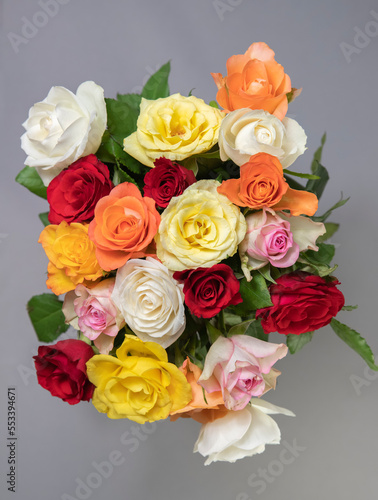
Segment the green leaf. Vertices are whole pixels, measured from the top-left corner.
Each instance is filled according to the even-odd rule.
[[[39,213],[39,217],[42,223],[46,226],[50,225],[50,221],[49,223],[48,216],[49,212]]]
[[[343,199],[343,193],[341,193],[341,199],[334,205],[324,214],[321,216],[312,217],[312,219],[316,222],[324,222],[331,214],[334,210],[346,204],[350,197]]]
[[[306,190],[306,187],[299,183],[294,179],[290,177],[285,178],[286,181],[292,189],[301,190]]]
[[[27,305],[27,309],[29,316],[39,340],[43,342],[52,342],[68,329],[69,325],[65,324],[65,317],[62,311],[63,302],[58,299],[55,295],[48,293],[34,296],[29,301]]]
[[[220,109],[218,103],[216,101],[212,100],[209,103],[210,106],[215,108]]]
[[[316,195],[319,200],[323,192],[329,179],[329,175],[327,169],[316,160],[314,160],[311,169],[314,175],[319,178],[315,180],[313,179],[308,180],[306,187],[306,191],[312,192]]]
[[[358,305],[353,306],[349,305],[346,305],[342,307],[342,310],[345,311],[350,311],[354,310],[358,308]]]
[[[291,354],[293,354],[297,352],[302,349],[305,345],[311,341],[314,333],[314,331],[310,332],[303,333],[299,335],[295,335],[293,334],[287,335],[287,345]]]
[[[165,63],[158,71],[151,76],[145,85],[142,91],[141,96],[144,98],[152,100],[160,98],[168,97],[170,95],[169,91],[168,80],[170,72],[170,62]]]
[[[245,335],[245,333],[248,329],[251,323],[255,321],[255,319],[251,319],[243,322],[239,324],[234,326],[228,331],[227,336],[227,337],[231,337],[234,335]]]
[[[184,356],[183,356],[178,344],[176,342],[175,345],[175,363],[177,367],[182,366],[185,360]]]
[[[285,169],[284,172],[284,174],[286,174],[298,177],[307,179],[316,180],[320,179],[320,177],[316,175],[310,174],[301,173],[292,171],[287,169]]]
[[[141,173],[146,167],[136,160],[123,150],[123,148],[111,134],[107,130],[103,137],[103,139],[100,147],[96,154],[96,155],[102,162],[115,164],[119,166],[122,165],[124,166],[132,172],[137,173]]]
[[[311,168],[313,174],[316,169],[316,165],[321,162],[322,155],[324,144],[325,146],[326,138],[326,133],[324,133],[321,139],[321,146],[315,151]]]
[[[305,252],[307,259],[316,264],[320,263],[321,264],[330,265],[331,262],[335,254],[335,246],[330,244],[322,243],[318,243],[318,251],[310,250]]]
[[[261,324],[261,320],[259,319],[252,322],[249,327],[246,331],[245,334],[264,341],[269,341],[269,334],[265,334]]]
[[[216,341],[218,337],[222,336],[222,332],[219,330],[209,322],[206,322],[206,328],[210,343],[212,344]]]
[[[119,167],[117,165],[114,170],[114,174],[112,180],[114,185],[117,185],[125,182],[129,182],[133,183],[137,185],[136,181],[127,173]]]
[[[324,224],[326,231],[326,233],[318,238],[317,241],[317,243],[321,243],[328,240],[330,238],[336,233],[339,227],[339,224],[329,222],[331,223],[326,223]]]
[[[265,280],[275,284],[276,282],[271,275],[271,271],[270,264],[267,264],[267,265],[257,270],[263,276]]]
[[[233,310],[238,314],[244,316],[249,314],[257,309],[272,306],[270,295],[265,279],[261,274],[257,273],[253,275],[253,278],[249,283],[245,278],[240,281],[240,292],[243,299],[243,303],[233,306]]]
[[[16,177],[16,182],[17,182],[25,187],[34,194],[42,198],[47,199],[46,188],[43,183],[36,169],[32,167],[27,166],[22,169]]]
[[[298,260],[297,259],[297,263],[307,264],[307,266],[306,267],[310,267],[312,271],[316,274],[321,277],[323,277],[327,276],[331,274],[336,270],[338,266],[336,264],[332,267],[329,266],[325,264],[317,263],[314,261],[312,261],[306,257],[306,254],[300,254],[300,256]],[[304,270],[308,270],[306,268]]]
[[[124,138],[135,132],[137,127],[136,125],[139,114],[139,110],[129,103],[113,99],[107,98],[105,99],[107,111],[107,124],[109,133],[123,150],[123,142]]]
[[[217,149],[214,151],[195,154],[190,157],[194,158],[211,159],[220,159],[220,153],[219,149]]]
[[[198,172],[198,164],[197,159],[192,156],[180,162],[182,166],[189,170],[193,171],[194,175],[196,176]]]
[[[139,114],[140,109],[140,105],[142,96],[139,94],[117,94],[117,100],[122,102],[135,109],[138,113]]]
[[[226,309],[225,311],[224,309],[224,321],[226,325],[230,326],[234,326],[242,322],[242,320],[241,316],[234,314],[230,312]]]
[[[333,317],[330,324],[336,334],[350,347],[358,354],[363,358],[369,367],[373,370],[378,371],[378,367],[375,363],[374,355],[371,349],[364,338],[356,331],[338,321]]]

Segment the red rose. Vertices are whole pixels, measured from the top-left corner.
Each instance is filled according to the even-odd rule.
[[[209,318],[213,317],[223,309],[231,305],[235,305],[242,302],[242,298],[239,292],[240,284],[230,267],[224,264],[217,264],[209,268],[198,268],[194,270],[187,270],[173,273],[174,279],[184,282],[185,303],[193,314],[198,317]]]
[[[153,199],[159,207],[163,208],[167,207],[172,197],[181,195],[188,186],[196,182],[196,179],[193,172],[163,157],[158,159],[154,163],[155,167],[146,173],[144,180],[145,184],[144,191],[144,195]]]
[[[75,222],[88,222],[93,219],[95,206],[100,198],[109,194],[113,186],[109,176],[109,171],[106,165],[99,161],[95,155],[91,154],[78,160],[72,164],[53,179],[47,188],[47,199],[50,205],[50,211],[48,217],[51,224],[58,224],[63,221],[70,223]]]
[[[61,341],[54,345],[42,346],[38,347],[38,355],[33,357],[35,361],[38,382],[41,386],[49,391],[54,396],[58,397],[72,405],[84,401],[89,401],[92,397],[94,386],[87,378],[86,367],[86,363],[94,354],[92,347],[84,342],[79,340],[70,339]]]
[[[257,310],[255,318],[261,318],[261,323],[265,333],[277,332],[285,335],[292,334],[297,335],[316,330],[330,323],[331,319],[339,312],[345,302],[343,294],[336,287],[339,283],[336,279],[332,281],[304,272],[299,272],[281,276],[275,283],[269,287],[273,306]]]

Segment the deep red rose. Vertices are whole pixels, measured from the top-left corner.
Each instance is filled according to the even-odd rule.
[[[242,302],[242,298],[239,292],[240,284],[230,267],[224,264],[217,264],[209,268],[200,268],[173,273],[174,279],[184,282],[185,303],[193,314],[198,317],[207,318],[213,317],[223,309],[231,305],[235,305]]]
[[[181,195],[187,187],[196,182],[196,179],[193,172],[168,159],[163,157],[158,159],[154,163],[155,167],[146,173],[144,180],[145,184],[144,189],[144,196],[154,199],[157,205],[162,208],[167,207],[172,197]]]
[[[94,209],[99,199],[109,194],[113,186],[109,176],[109,171],[106,165],[99,161],[95,155],[91,154],[76,161],[54,178],[47,187],[47,199],[50,205],[50,211],[48,217],[51,224],[58,224],[63,221],[70,223],[75,222],[88,222],[92,220],[94,216]]]
[[[38,382],[41,386],[49,391],[54,396],[58,397],[72,405],[84,401],[89,401],[92,397],[94,389],[94,385],[88,380],[86,370],[86,363],[94,354],[92,347],[83,341],[72,339],[57,342],[55,345],[41,346],[38,349],[38,355],[33,357],[35,361]]]
[[[330,323],[331,319],[339,312],[345,302],[342,292],[335,287],[340,283],[336,279],[329,281],[317,276],[303,272],[298,272],[281,276],[275,283],[269,287],[273,306],[257,310],[255,318],[261,318],[261,323],[265,333],[277,332],[285,335],[292,334],[297,335],[316,330]]]

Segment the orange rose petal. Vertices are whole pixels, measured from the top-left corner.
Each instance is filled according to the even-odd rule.
[[[111,191],[110,196],[118,198],[123,198],[127,196],[136,197],[134,198],[142,199],[142,196],[140,191],[138,187],[134,184],[129,182],[125,182],[118,185]]]
[[[267,77],[273,88],[271,94],[276,95],[283,82],[286,81],[285,78],[284,68],[280,65],[272,61],[265,63],[265,68],[267,73]],[[288,89],[283,88],[281,93],[290,92],[291,88],[291,84]],[[290,83],[290,78],[289,81]]]
[[[96,248],[96,256],[98,261],[100,265],[103,270],[108,271],[114,270],[120,267],[126,263],[129,258],[125,252],[121,250],[117,251],[115,250],[105,250],[100,248]]]
[[[277,204],[272,207],[274,211],[290,210],[291,215],[297,216],[300,215],[306,215],[311,216],[315,214],[318,208],[318,200],[315,194],[306,191],[300,190],[295,190],[289,187],[285,194]]]
[[[216,189],[219,193],[224,195],[234,204],[238,206],[245,207],[246,205],[241,201],[239,196],[240,190],[240,179],[228,179],[230,180],[223,181],[221,185]]]
[[[288,102],[287,98],[285,94],[278,104],[275,107],[271,112],[271,114],[275,115],[276,117],[282,121],[286,114],[288,110]]]
[[[205,392],[206,401],[205,402],[203,388],[198,384],[198,380],[201,376],[202,370],[187,358],[179,369],[183,372],[192,390],[192,399],[187,406],[171,414],[171,420],[173,421],[180,417],[189,418],[189,417],[201,423],[205,423],[222,417],[228,410],[225,409],[221,391],[217,391],[213,393],[209,393]]]
[[[275,52],[264,42],[255,42],[248,48],[244,55],[251,59],[258,59],[262,61],[267,61],[274,60]]]
[[[228,93],[225,86],[217,91],[216,99],[220,106],[227,112],[233,111],[230,108],[229,98]]]
[[[213,78],[216,85],[218,89],[222,88],[224,85],[224,78],[221,73],[211,73],[211,75]]]
[[[240,55],[235,55],[230,57],[227,61],[226,63],[227,73],[230,74],[239,73],[241,74],[243,70],[244,66],[245,66],[249,59],[244,53],[244,55],[238,54]]]

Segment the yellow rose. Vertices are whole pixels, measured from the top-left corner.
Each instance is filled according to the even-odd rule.
[[[103,273],[99,265],[95,255],[95,245],[88,237],[88,224],[73,223],[69,225],[67,222],[63,221],[58,225],[48,225],[41,233],[38,242],[41,243],[49,259],[48,270],[48,278],[46,282],[47,287],[52,290],[54,294],[59,295],[75,289],[76,285],[88,281],[94,281],[101,277]]]
[[[183,373],[173,364],[168,362],[167,352],[158,344],[153,342],[143,342],[137,338],[127,334],[124,341],[116,353],[117,357],[106,355],[95,355],[87,363],[87,374],[89,379],[96,387],[93,395],[92,402],[97,410],[102,413],[107,413],[108,417],[114,419],[127,418],[141,424],[167,418],[170,413],[185,407],[192,399],[191,387]]]
[[[176,271],[201,267],[210,267],[235,254],[246,233],[246,224],[245,219],[239,208],[230,202],[227,197],[217,192],[217,188],[221,184],[214,180],[202,180],[188,187],[181,196],[174,197],[162,214],[159,229],[155,238],[157,246],[157,256],[168,269]]]
[[[154,161],[162,156],[171,160],[180,161],[192,155],[207,151],[218,142],[219,129],[224,113],[219,110],[208,105],[203,100],[193,96],[185,97],[177,93],[166,98],[161,98],[154,100],[148,100],[143,98],[140,107],[140,112],[137,123],[137,131],[124,139],[124,150],[143,164],[154,168]]]

